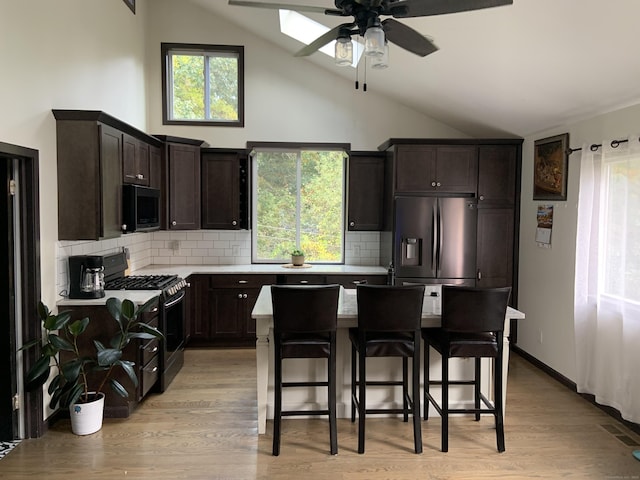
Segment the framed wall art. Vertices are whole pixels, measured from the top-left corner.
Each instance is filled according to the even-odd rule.
[[[550,200],[565,201],[567,197],[568,156],[569,134],[566,133],[534,141],[534,171],[533,200]]]
[[[123,0],[125,4],[129,7],[134,14],[135,14],[136,2],[136,0]]]

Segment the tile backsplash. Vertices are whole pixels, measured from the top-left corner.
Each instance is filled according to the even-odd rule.
[[[136,233],[124,235],[118,238],[99,241],[59,241],[57,245],[57,288],[60,293],[68,289],[68,278],[67,257],[73,255],[104,255],[119,252],[125,247],[130,251],[131,270],[135,270],[153,264],[230,265],[251,263],[251,232],[243,230],[223,231],[201,230],[191,231],[158,231],[147,233]],[[345,265],[379,266],[380,238],[379,232],[346,232],[345,241]]]

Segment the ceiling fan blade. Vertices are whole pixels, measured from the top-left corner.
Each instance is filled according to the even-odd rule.
[[[349,29],[356,24],[351,23],[349,24],[342,24],[335,27],[316,39],[311,43],[300,50],[294,55],[297,57],[306,56],[310,55],[316,51],[332,41],[337,39],[339,34],[342,29]]]
[[[389,4],[388,9],[382,14],[391,15],[396,18],[404,18],[428,16],[464,12],[513,4],[513,0],[458,0],[454,1],[448,0],[398,0]]]
[[[344,13],[340,10],[330,9],[323,7],[277,3],[264,3],[255,1],[233,0],[229,0],[227,4],[234,6],[252,7],[256,8],[273,9],[279,9],[303,12],[316,13],[341,16]]]
[[[438,50],[438,47],[425,37],[415,30],[393,19],[385,19],[382,24],[387,40],[414,54],[424,57]]]

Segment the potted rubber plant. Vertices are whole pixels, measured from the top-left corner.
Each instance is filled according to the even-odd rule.
[[[25,377],[25,389],[34,390],[43,386],[49,379],[48,392],[51,396],[50,405],[51,409],[62,408],[69,408],[73,433],[84,435],[99,431],[102,425],[105,390],[107,383],[115,393],[126,398],[129,394],[125,386],[113,377],[117,370],[123,370],[137,388],[138,381],[133,362],[122,358],[124,349],[132,340],[141,339],[164,338],[160,331],[140,320],[139,316],[157,303],[157,297],[151,299],[143,305],[138,307],[131,301],[111,297],[106,302],[107,309],[117,325],[116,332],[106,346],[97,338],[88,339],[96,350],[90,355],[80,347],[79,340],[87,330],[90,321],[89,317],[73,320],[70,312],[65,311],[54,314],[40,301],[38,308],[38,313],[42,323],[44,335],[39,357]],[[40,340],[34,340],[24,345],[21,350],[31,348],[40,343]]]
[[[300,249],[294,249],[291,253],[291,260],[293,265],[296,266],[302,266],[304,265],[305,257],[304,251]]]

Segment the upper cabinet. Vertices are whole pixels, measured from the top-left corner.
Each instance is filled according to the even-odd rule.
[[[519,191],[519,145],[480,145],[479,151],[478,196],[478,206],[513,206],[516,199],[516,191]]]
[[[202,141],[176,137],[156,136],[165,142],[162,153],[162,208],[164,212],[161,216],[161,228],[169,230],[192,230],[200,228],[201,205],[200,164],[201,149]]]
[[[97,240],[117,237],[121,234],[122,222],[122,194],[124,151],[125,138],[136,141],[136,148],[141,143],[151,148],[160,148],[160,141],[101,111],[53,110],[53,114],[56,119],[58,200],[58,228],[60,240]]]
[[[478,161],[477,156],[477,147],[473,145],[397,145],[394,153],[395,171],[395,193],[471,193],[475,194],[476,190]]]
[[[207,148],[202,150],[201,174],[202,192],[202,229],[221,229],[225,230],[248,229],[248,158],[245,150]]]
[[[378,152],[351,152],[349,158],[348,175],[347,230],[352,231],[376,231],[383,229],[383,206],[384,196],[385,154]]]
[[[150,186],[150,146],[145,142],[139,140],[129,135],[125,134],[123,136],[123,183],[134,184],[145,186]]]

